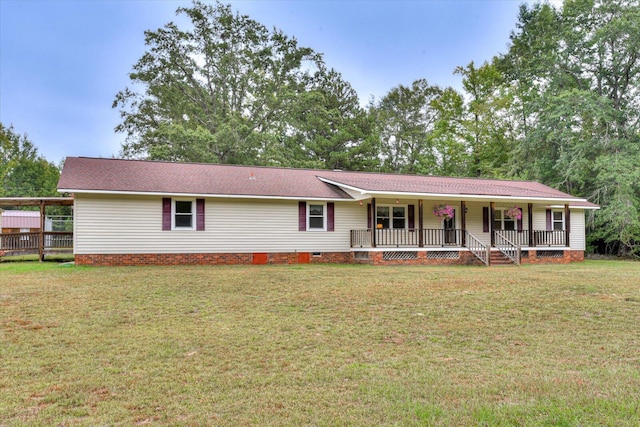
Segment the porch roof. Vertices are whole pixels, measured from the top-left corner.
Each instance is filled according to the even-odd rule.
[[[119,193],[262,198],[340,200],[356,200],[385,195],[433,198],[511,200],[537,200],[547,203],[568,203],[572,206],[598,208],[593,204],[534,181],[517,181],[426,176],[380,173],[281,168],[210,164],[205,164],[75,157],[67,157],[58,186],[59,191],[74,193]]]

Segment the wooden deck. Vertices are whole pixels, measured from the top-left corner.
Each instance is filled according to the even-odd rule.
[[[0,256],[14,255],[19,254],[38,254],[41,250],[45,253],[73,253],[73,232],[29,232],[27,233],[8,233],[0,234]],[[41,234],[45,240],[41,246]]]

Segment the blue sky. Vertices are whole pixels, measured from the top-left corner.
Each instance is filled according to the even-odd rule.
[[[109,157],[118,155],[124,135],[113,132],[120,120],[118,110],[111,108],[115,95],[130,84],[128,75],[145,50],[143,31],[160,28],[170,21],[187,24],[174,14],[177,7],[191,5],[191,1],[155,0],[0,0],[0,121],[6,126],[13,125],[16,132],[26,134],[48,160],[58,163],[67,156]],[[277,27],[306,46],[324,54],[326,63],[337,70],[352,84],[364,104],[372,97],[379,99],[398,84],[408,85],[416,79],[425,78],[433,85],[461,87],[461,78],[452,74],[455,67],[473,61],[479,64],[508,49],[509,33],[515,28],[520,0],[383,1],[292,0],[230,1],[234,9],[269,27]]]

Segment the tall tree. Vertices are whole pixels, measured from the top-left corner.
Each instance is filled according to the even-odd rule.
[[[463,96],[452,88],[445,88],[431,105],[437,113],[437,118],[432,137],[434,151],[436,155],[436,168],[430,173],[445,176],[468,176],[472,155],[466,135],[465,122],[465,108]]]
[[[462,84],[468,98],[464,123],[465,134],[471,153],[471,161],[468,167],[468,175],[480,177],[506,177],[510,167],[510,154],[513,149],[515,140],[512,107],[512,96],[504,82],[503,76],[495,64],[485,63],[477,68],[472,61],[465,67],[457,67],[455,73],[463,76]]]
[[[123,146],[123,155],[130,157],[147,157],[152,159],[253,164],[264,160],[264,153],[270,149],[264,145],[274,139],[267,137],[282,117],[287,115],[292,102],[300,92],[304,92],[311,78],[308,70],[317,69],[322,59],[312,49],[298,46],[297,41],[276,30],[270,30],[248,17],[232,13],[231,6],[219,4],[209,5],[196,1],[192,7],[180,7],[177,12],[189,17],[192,29],[182,30],[172,22],[157,30],[145,32],[145,40],[148,50],[136,64],[130,78],[136,86],[144,88],[144,92],[140,93],[128,88],[117,94],[114,106],[120,108],[122,123],[115,129],[127,134],[127,141]]]
[[[413,82],[410,87],[400,85],[390,90],[379,102],[374,112],[379,128],[379,133],[381,140],[381,146],[382,170],[406,173],[431,173],[437,166],[437,154],[434,148],[433,140],[434,132],[438,118],[438,112],[434,107],[434,103],[442,93],[439,87],[429,85],[426,79],[420,79]]]
[[[308,90],[300,94],[292,103],[290,115],[287,119],[290,131],[282,133],[287,145],[299,150],[297,166],[334,169],[361,170],[370,169],[376,165],[376,146],[372,137],[373,125],[366,111],[360,106],[357,94],[348,82],[344,81],[340,73],[332,69],[328,70],[323,65],[314,75]]]

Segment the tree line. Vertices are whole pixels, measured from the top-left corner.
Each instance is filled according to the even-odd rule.
[[[270,29],[222,3],[207,4],[197,1],[176,11],[191,21],[187,29],[170,22],[160,29],[145,31],[146,52],[134,65],[130,77],[133,86],[118,92],[113,104],[122,117],[116,130],[126,135],[120,156],[160,160],[391,172],[433,175],[535,180],[601,205],[601,210],[588,214],[588,242],[593,250],[612,254],[640,256],[640,3],[636,0],[565,0],[559,9],[547,4],[521,5],[508,50],[479,65],[471,62],[452,71],[462,77],[462,90],[438,86],[425,78],[391,88],[383,97],[362,106],[355,90],[339,71],[327,66],[321,54],[276,29]]]
[[[38,153],[37,147],[31,142],[27,136],[18,134],[12,126],[6,127],[0,122],[0,197],[30,197],[57,196],[57,185],[60,174],[60,168],[53,163],[48,161]]]

